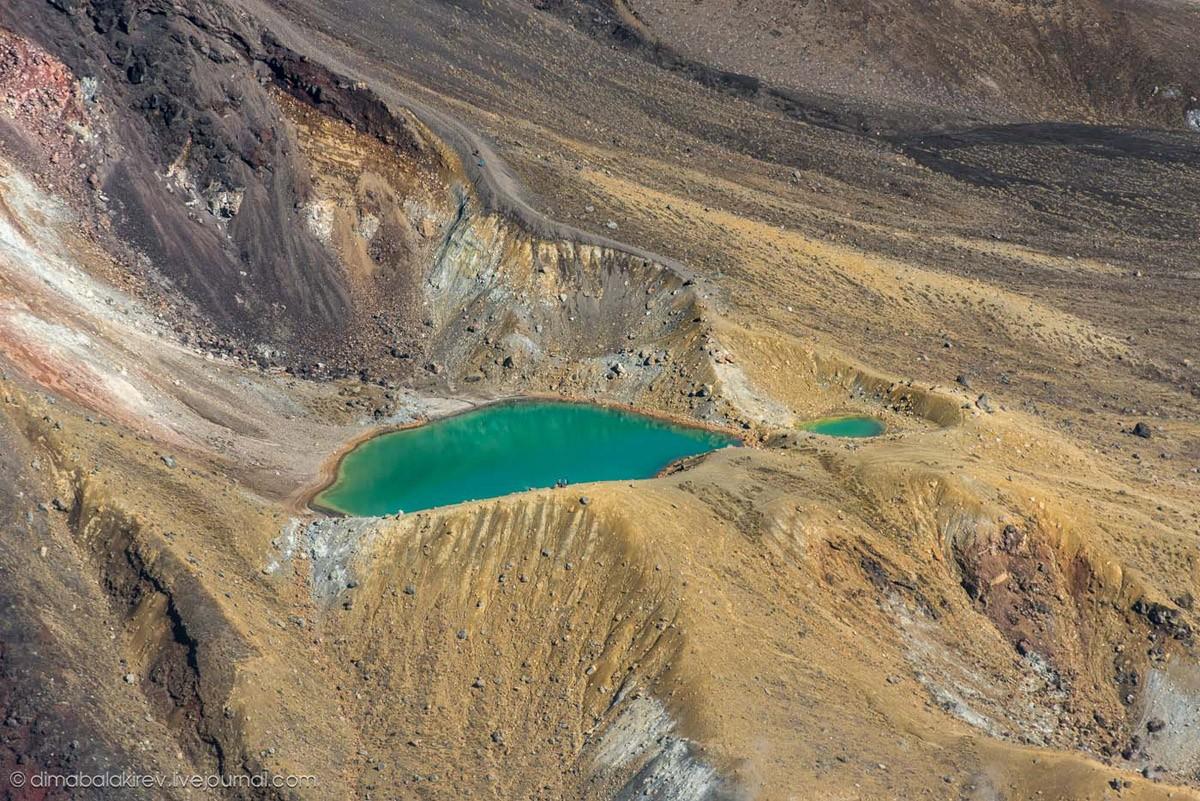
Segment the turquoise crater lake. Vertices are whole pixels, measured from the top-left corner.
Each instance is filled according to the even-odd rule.
[[[373,516],[414,511],[555,485],[562,480],[568,483],[650,478],[676,460],[741,442],[736,437],[704,429],[679,425],[623,410],[587,404],[550,401],[523,401],[490,405],[409,429],[379,435],[352,449],[341,461],[335,482],[315,497],[314,506],[350,515]]]
[[[801,428],[810,432],[827,436],[857,438],[873,437],[882,434],[885,430],[884,422],[872,417],[852,415],[827,418],[803,424]]]

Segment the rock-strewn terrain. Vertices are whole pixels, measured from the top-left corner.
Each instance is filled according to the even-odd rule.
[[[758,4],[751,8],[652,2],[309,3],[305,0],[15,0],[0,11],[0,519],[0,785],[6,798],[196,798],[185,788],[50,790],[12,786],[12,772],[310,775],[318,787],[216,789],[223,798],[1015,799],[1184,798],[1200,794],[1200,676],[1195,639],[1200,523],[1200,328],[1196,328],[1200,139],[1193,130],[1195,10],[1175,3]],[[491,399],[537,393],[602,400],[732,428],[750,442],[653,480],[550,489],[386,519],[327,519],[304,506],[343,446],[377,426],[412,422]],[[841,411],[879,416],[886,435],[857,443],[806,435],[795,423]]]

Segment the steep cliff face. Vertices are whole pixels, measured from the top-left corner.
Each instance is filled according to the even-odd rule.
[[[455,152],[405,108],[386,106],[370,89],[290,51],[257,21],[218,4],[181,7],[115,3],[70,5],[29,15],[16,29],[57,51],[71,113],[90,126],[78,152],[54,160],[71,168],[72,191],[89,200],[101,231],[149,283],[169,281],[167,303],[192,313],[174,317],[186,340],[265,366],[282,366],[307,377],[359,375],[372,381],[421,380],[478,384],[478,391],[508,392],[536,377],[539,388],[583,395],[615,386],[626,401],[646,393],[668,359],[676,366],[654,386],[660,393],[712,383],[694,333],[703,329],[695,287],[676,267],[608,245],[568,241],[483,203]],[[32,152],[35,163],[51,163],[45,143]]]
[[[453,385],[475,393],[508,394],[522,389],[583,395],[604,392],[629,403],[652,396],[655,404],[683,410],[689,393],[715,380],[701,339],[711,329],[697,284],[678,269],[616,247],[557,238],[500,211],[489,210],[463,178],[423,169],[375,138],[296,104],[287,106],[298,126],[298,144],[315,177],[304,211],[307,226],[340,259],[362,323],[352,341],[360,347],[357,356],[370,375]],[[382,331],[387,338],[377,345],[368,332]],[[429,133],[428,147],[439,142]],[[449,150],[443,161],[455,163]]]
[[[373,94],[286,50],[254,19],[226,5],[201,2],[183,5],[115,2],[45,4],[33,2],[10,8],[5,25],[55,54],[76,81],[87,87],[84,113],[93,129],[78,152],[70,154],[91,187],[101,191],[94,208],[133,257],[148,259],[216,328],[216,336],[245,351],[287,351],[291,364],[310,354],[330,355],[353,351],[346,340],[362,326],[343,264],[306,222],[307,201],[315,175],[301,155],[280,93],[289,93],[389,144],[400,157],[434,172],[442,169],[438,154],[426,148],[412,119],[390,112]],[[400,253],[406,270],[418,269],[415,254]],[[378,280],[382,293],[393,275]]]

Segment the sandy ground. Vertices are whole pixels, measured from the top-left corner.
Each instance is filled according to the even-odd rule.
[[[4,364],[3,590],[2,766],[317,774],[321,787],[228,797],[389,798],[1085,799],[1194,797],[1200,750],[1193,607],[1200,525],[1194,310],[1196,145],[1168,130],[960,131],[888,141],[781,118],[659,67],[558,15],[511,3],[387,8],[367,27],[351,4],[289,4],[251,10],[295,54],[263,101],[281,115],[280,151],[303,189],[272,195],[286,246],[325,254],[276,274],[305,303],[347,303],[352,316],[288,357],[271,355],[278,326],[226,348],[193,333],[206,301],[187,273],[128,259],[116,195],[48,157],[54,142],[135,153],[117,105],[53,118],[42,131],[14,112],[0,168],[0,351]],[[390,519],[328,519],[302,506],[338,452],[366,432],[525,392],[592,398],[744,430],[752,443],[658,479],[539,491]],[[150,170],[144,190],[181,227],[189,212],[233,253],[244,235],[230,199]],[[796,422],[841,412],[879,415],[889,433],[865,442],[831,440],[797,431]],[[324,312],[283,312],[259,272],[216,293],[316,330]],[[235,23],[208,6],[186,24],[216,54],[238,42]],[[75,79],[49,62],[45,87],[70,111]],[[208,61],[251,73],[284,58],[275,51]],[[360,80],[397,115],[386,118],[352,83]],[[294,88],[301,74],[336,100]],[[187,198],[216,198],[206,218]]]

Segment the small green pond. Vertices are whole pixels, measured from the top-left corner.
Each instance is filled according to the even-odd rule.
[[[350,451],[341,461],[335,482],[314,499],[314,506],[351,515],[372,516],[415,511],[471,500],[494,497],[537,487],[551,487],[562,481],[571,483],[652,477],[675,460],[739,443],[736,437],[703,429],[677,425],[627,411],[585,404],[550,401],[522,401],[487,406],[413,428],[376,436]]]
[[[871,437],[880,435],[886,430],[883,422],[875,418],[867,416],[841,416],[822,419],[803,424],[801,428],[810,432],[827,436],[857,438]]]

